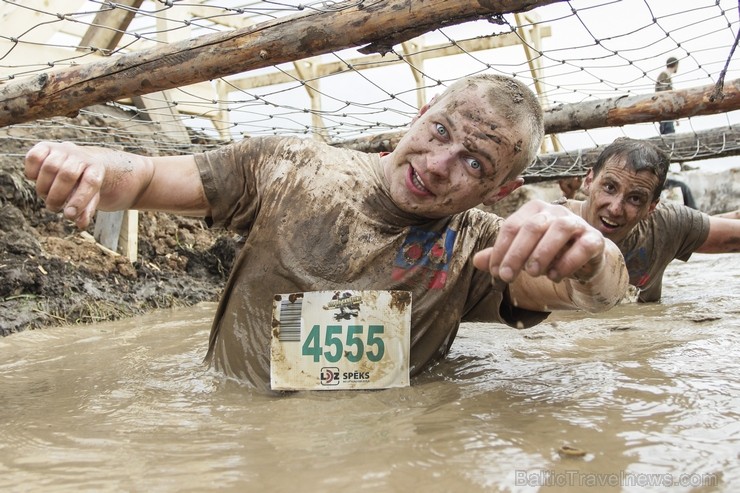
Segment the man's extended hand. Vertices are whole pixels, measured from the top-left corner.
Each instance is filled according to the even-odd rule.
[[[132,209],[163,211],[203,217],[210,214],[210,208],[206,198],[195,159],[193,155],[182,155],[151,157],[103,147],[81,146],[70,143],[40,142],[29,150],[25,159],[25,173],[28,178],[36,181],[37,193],[45,200],[47,208],[54,212],[62,210],[64,215],[82,229],[89,225],[96,210],[113,211]]]
[[[602,234],[583,219],[562,206],[535,200],[524,205],[504,221],[494,246],[478,252],[473,260],[476,268],[489,271],[493,277],[511,284],[522,271],[534,277],[545,275],[553,281],[558,282],[564,278],[589,279],[602,263],[604,258],[605,240]]]
[[[74,222],[81,229],[87,227],[100,201],[100,192],[106,172],[105,166],[99,163],[99,159],[95,150],[66,143],[40,142],[29,150],[25,158],[25,176],[36,182],[37,193],[45,200],[46,207],[53,212],[63,211],[63,215]]]

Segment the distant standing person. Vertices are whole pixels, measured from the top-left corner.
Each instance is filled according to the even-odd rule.
[[[671,76],[676,73],[678,68],[678,59],[674,57],[669,57],[666,62],[666,69],[659,74],[655,86],[655,92],[668,91],[673,89]],[[664,121],[660,122],[659,130],[661,135],[666,134],[671,134],[675,133],[674,121],[670,120],[671,121]]]

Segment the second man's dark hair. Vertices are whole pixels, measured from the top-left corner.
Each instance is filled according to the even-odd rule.
[[[650,142],[623,137],[617,139],[602,151],[592,169],[595,177],[609,159],[623,159],[625,165],[630,167],[635,171],[650,171],[657,176],[659,185],[653,194],[653,200],[659,199],[665,183],[670,163],[670,159],[666,153]]]

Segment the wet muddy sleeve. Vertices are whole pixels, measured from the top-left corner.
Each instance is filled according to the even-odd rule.
[[[497,283],[491,283],[491,279],[488,275],[488,282],[491,287],[483,297],[464,315],[462,320],[466,322],[491,322],[502,323],[514,328],[528,328],[539,324],[549,316],[549,312],[538,312],[522,309],[515,306],[510,302],[508,294],[508,285],[499,280]]]
[[[250,157],[256,154],[254,148],[259,146],[258,139],[246,139],[238,143],[221,147],[215,150],[195,155],[196,163],[198,167],[206,196],[212,211],[211,217],[205,219],[210,226],[228,229],[240,234],[246,234],[249,230],[256,212],[257,194],[257,181],[255,174],[256,161]]]
[[[685,206],[677,206],[676,209],[680,218],[679,223],[683,226],[685,233],[681,236],[685,239],[680,246],[677,253],[676,258],[685,261],[689,260],[691,254],[705,242],[709,234],[709,216],[705,214]]]
[[[527,328],[538,324],[548,317],[549,312],[536,312],[519,308],[511,304],[508,292],[508,285],[502,281],[498,280],[494,282],[489,273],[474,268],[462,321],[469,322],[489,322],[502,323],[512,327]],[[490,220],[487,218],[474,228],[478,239],[477,251],[493,244],[498,233],[502,219],[498,218]]]

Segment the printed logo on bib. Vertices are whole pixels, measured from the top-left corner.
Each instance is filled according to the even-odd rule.
[[[392,276],[393,280],[399,281],[411,276],[418,275],[428,276],[427,286],[431,289],[442,289],[446,284],[448,269],[457,232],[451,229],[447,229],[443,232],[431,232],[412,227],[409,232],[395,259]]]

